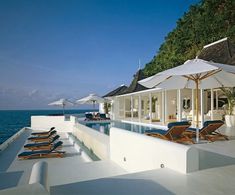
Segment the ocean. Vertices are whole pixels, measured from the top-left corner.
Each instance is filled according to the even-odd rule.
[[[2,143],[17,132],[24,127],[28,127],[31,126],[30,122],[32,114],[33,115],[35,116],[40,115],[51,115],[62,114],[62,110],[0,110],[0,144]],[[92,110],[68,110],[64,111],[67,112],[64,114],[77,114],[82,117],[82,115],[83,117],[85,112],[88,112]]]

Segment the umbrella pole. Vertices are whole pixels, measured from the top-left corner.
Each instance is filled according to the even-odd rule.
[[[64,109],[65,105],[63,103],[63,116],[65,114],[65,110]]]
[[[198,94],[199,86],[199,80],[197,79],[195,80],[196,86],[196,141],[198,144],[199,140],[199,97],[198,99],[199,93]]]

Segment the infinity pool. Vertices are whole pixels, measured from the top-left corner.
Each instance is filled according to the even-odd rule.
[[[109,135],[109,131],[111,127],[114,127],[126,130],[140,133],[144,133],[147,130],[155,130],[156,128],[134,124],[118,121],[103,122],[96,121],[92,122],[80,122],[86,126],[98,131],[107,135]]]

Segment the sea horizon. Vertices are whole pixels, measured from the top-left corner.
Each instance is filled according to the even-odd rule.
[[[58,114],[63,114],[63,110],[61,109],[31,109],[33,110],[28,109],[26,110],[0,110],[0,145],[16,133],[21,129],[25,127],[30,127],[31,125],[31,116],[37,116],[42,115],[44,116]],[[65,115],[76,114],[76,116],[78,116],[83,117],[83,116],[85,112],[98,111],[98,109],[66,109],[65,111]]]

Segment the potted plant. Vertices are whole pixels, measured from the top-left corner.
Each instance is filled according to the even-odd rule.
[[[225,113],[225,121],[227,126],[230,127],[235,126],[235,114],[234,116],[233,111],[235,104],[235,92],[234,88],[226,88],[222,87],[221,89],[226,97],[227,97],[228,102],[226,106],[224,107],[226,108],[225,111],[226,115]]]

